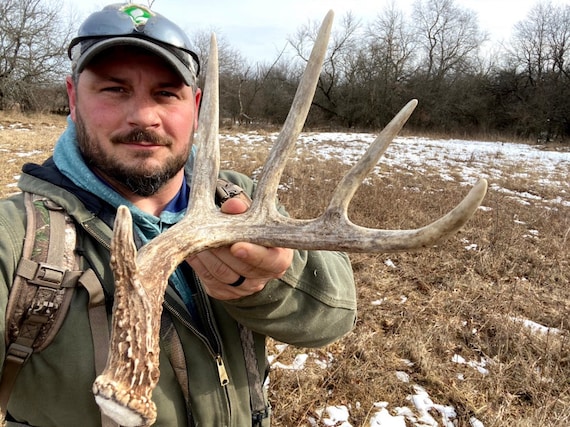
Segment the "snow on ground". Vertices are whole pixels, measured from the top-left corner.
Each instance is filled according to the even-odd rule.
[[[379,401],[374,404],[376,410],[371,413],[368,427],[406,427],[410,425],[417,427],[437,427],[441,425],[432,414],[436,414],[443,427],[455,427],[454,421],[457,415],[453,407],[435,403],[424,388],[414,383],[413,387],[414,393],[407,396],[410,406],[389,408],[389,402]],[[334,358],[330,353],[324,361],[321,356],[314,353],[305,354],[301,353],[297,354],[292,363],[288,365],[275,361],[288,346],[287,344],[276,345],[277,353],[268,356],[272,369],[296,370],[301,371],[310,359],[323,369],[327,369],[334,362]],[[306,421],[313,427],[321,426],[352,427],[349,421],[350,417],[350,408],[344,405],[336,405],[316,410],[318,418],[310,417]],[[468,361],[458,355],[453,355],[452,361],[476,370],[482,375],[488,375],[489,371],[485,367],[491,362],[483,359],[479,361]],[[395,374],[400,381],[408,383],[410,379],[407,373],[398,370]],[[470,420],[471,427],[484,427],[483,423],[473,416]],[[413,364],[408,360],[401,360],[405,364]],[[360,407],[359,402],[354,402],[354,407]]]
[[[438,169],[442,179],[456,181],[459,175],[459,185],[473,185],[480,177],[488,180],[491,188],[518,199],[523,204],[533,201],[570,206],[570,188],[567,178],[570,174],[570,152],[551,151],[543,150],[543,146],[500,142],[469,141],[454,139],[446,140],[415,137],[397,137],[380,160],[374,172],[383,175],[388,175],[392,169],[406,170],[413,174],[420,174]],[[301,133],[296,146],[296,159],[302,158],[309,153],[313,156],[324,160],[335,159],[346,164],[352,165],[359,159],[376,136],[368,133],[323,133]],[[496,181],[503,177],[506,172],[511,179],[527,179],[531,176],[540,176],[539,183],[546,186],[554,185],[560,187],[560,196],[554,200],[541,200],[534,194],[519,192],[500,187]],[[251,132],[228,136],[221,135],[221,139],[243,146],[251,146],[266,145],[266,136]],[[276,134],[272,134],[272,140],[276,139]]]
[[[531,203],[540,205],[547,209],[555,209],[559,206],[570,206],[570,152],[546,151],[541,146],[511,143],[453,140],[438,140],[415,137],[397,137],[390,146],[373,173],[388,174],[396,168],[414,174],[437,171],[443,180],[458,181],[458,185],[472,185],[480,178],[488,179],[491,190],[501,192],[525,205]],[[413,393],[408,396],[409,406],[392,408],[379,395],[367,427],[405,427],[409,425],[416,427],[453,427],[456,414],[453,407],[433,402],[427,391],[418,385],[412,384]],[[333,159],[351,165],[357,161],[376,137],[371,134],[347,133],[302,133],[297,143],[295,158],[301,161],[309,156],[319,159]],[[552,200],[544,200],[538,195],[500,187],[500,181],[507,172],[511,180],[539,177],[538,183],[544,186],[559,188],[558,196]],[[321,408],[318,412],[318,419],[310,418],[306,421],[312,426],[323,426],[350,427],[350,407],[340,405]],[[334,362],[331,354],[326,361],[316,354],[298,354],[289,366],[275,360],[287,346],[281,346],[276,355],[271,355],[272,369],[302,370],[308,361],[313,361],[325,369]],[[246,147],[267,144],[266,137],[252,132],[230,136],[222,136],[222,140]],[[492,360],[466,360],[458,355],[452,355],[452,362],[462,365],[467,369],[474,369],[481,375],[488,375]],[[543,326],[529,319],[511,318],[512,322],[520,322],[536,334],[560,334],[559,330]],[[409,382],[409,376],[404,372],[395,372],[396,377],[402,382]],[[470,421],[471,427],[485,427],[481,421],[473,417]],[[477,246],[465,240],[465,250],[474,250]],[[528,229],[528,236],[539,235],[539,230]],[[392,260],[386,260],[386,266],[396,268]],[[374,305],[382,305],[383,299],[370,302]],[[515,218],[513,222],[520,226],[527,225]],[[481,211],[492,211],[491,207],[481,206]],[[273,141],[277,135],[270,135]]]

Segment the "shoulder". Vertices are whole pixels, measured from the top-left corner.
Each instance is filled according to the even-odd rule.
[[[0,200],[0,279],[7,281],[12,277],[22,252],[25,233],[26,221],[26,215],[23,194],[17,194],[6,199]]]
[[[1,240],[12,237],[13,235],[17,235],[20,241],[25,232],[26,216],[23,193],[19,193],[8,198],[0,200],[0,227],[3,231]]]

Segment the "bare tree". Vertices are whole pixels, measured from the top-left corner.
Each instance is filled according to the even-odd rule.
[[[239,51],[233,48],[224,36],[222,30],[212,28],[209,30],[199,30],[194,32],[192,37],[194,47],[200,59],[202,71],[207,68],[209,61],[208,53],[210,37],[212,33],[216,33],[220,39],[219,50],[220,81],[221,115],[222,121],[236,122],[242,117],[248,117],[244,110],[242,92],[242,86],[244,82],[250,80],[250,72],[251,68]],[[201,80],[202,86],[208,83]]]
[[[367,32],[368,48],[370,52],[370,56],[374,64],[380,67],[382,73],[388,79],[394,82],[402,80],[412,71],[411,62],[413,58],[416,46],[415,38],[407,24],[404,14],[401,9],[397,9],[394,0],[390,5],[384,9],[368,27]]]
[[[223,74],[234,71],[245,66],[245,60],[239,51],[234,48],[224,35],[223,30],[215,27],[211,27],[207,29],[199,29],[189,33],[191,38],[192,44],[199,58],[202,72],[207,69],[209,58],[209,46],[211,34],[216,34],[219,41],[219,55],[220,73]]]
[[[364,108],[361,116],[367,115],[366,124],[376,127],[380,127],[389,120],[398,107],[403,102],[401,94],[407,79],[413,71],[413,59],[415,55],[417,43],[404,14],[402,10],[397,8],[395,2],[391,2],[368,26],[365,33],[364,47],[361,51],[362,62],[359,68],[359,80],[356,84],[366,92],[359,94],[365,97]]]
[[[350,126],[350,117],[346,116],[346,111],[340,111],[339,106],[343,101],[343,93],[340,88],[345,87],[355,72],[361,47],[360,42],[362,38],[362,26],[360,21],[356,19],[352,13],[348,12],[342,18],[339,28],[332,33],[332,42],[329,46],[317,88],[317,93],[312,105],[318,106],[322,114],[328,117],[340,117],[346,119]],[[300,59],[306,64],[310,50],[315,40],[318,29],[318,23],[313,21],[299,28],[294,36],[289,38],[289,42]]]
[[[570,80],[569,53],[570,35],[570,5],[553,5],[550,1],[538,2],[531,10],[526,18],[516,24],[511,41],[511,67],[522,82],[517,93],[516,109],[513,114],[524,127],[524,134],[545,142],[559,138],[570,133],[570,107],[568,103]]]
[[[34,108],[37,102],[36,95],[36,88],[48,85],[52,85],[57,81],[61,81],[63,73],[67,66],[66,49],[72,34],[72,26],[64,21],[62,4],[61,0],[1,0],[0,5],[0,108],[4,108],[11,103],[15,103],[26,109]]]
[[[513,53],[517,63],[523,68],[531,84],[541,80],[542,73],[547,70],[548,56],[548,39],[547,35],[549,31],[548,27],[550,19],[550,13],[545,3],[541,4],[539,3],[531,9],[527,19],[521,21],[515,25],[515,29],[513,37]]]
[[[531,83],[535,84],[542,79],[544,73],[552,72],[568,73],[567,66],[570,45],[570,6],[557,6],[548,1],[537,3],[530,11],[526,18],[515,25],[514,31],[511,43],[511,52],[515,60],[522,68]]]
[[[553,14],[551,18],[550,26],[551,30],[549,35],[552,66],[552,72],[564,74],[565,78],[570,78],[570,71],[569,67],[570,59],[570,5],[561,5],[552,8]]]
[[[479,28],[477,15],[469,9],[457,6],[453,0],[416,0],[413,9],[413,16],[420,42],[423,46],[422,67],[428,78],[441,79],[456,73],[468,71],[473,61],[477,56],[479,48],[487,37]]]

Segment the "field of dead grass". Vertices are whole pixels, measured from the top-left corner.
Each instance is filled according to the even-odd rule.
[[[306,352],[329,362],[326,369],[315,363],[307,363],[303,370],[274,369],[269,377],[274,427],[310,426],[309,417],[318,418],[319,410],[330,405],[345,405],[350,408],[350,425],[368,426],[379,401],[389,402],[388,409],[409,406],[413,385],[421,385],[435,402],[456,408],[455,426],[470,426],[474,417],[486,427],[570,426],[570,343],[569,324],[570,302],[570,208],[561,205],[551,209],[517,202],[503,193],[490,190],[484,202],[493,214],[478,212],[463,230],[436,247],[418,252],[391,254],[351,254],[359,296],[359,315],[355,330],[336,343],[321,349],[301,349],[289,347],[280,353],[278,343],[270,342],[270,349],[284,365],[292,363],[296,355]],[[415,175],[396,169],[387,177],[374,177],[357,193],[350,209],[350,217],[356,224],[382,228],[410,228],[425,225],[449,210],[466,194],[466,188],[440,178],[436,171]],[[48,156],[65,123],[63,118],[0,117],[0,156],[4,170],[0,191],[2,197],[16,190],[12,185],[23,162],[42,160]],[[347,168],[333,160],[316,162],[309,158],[289,164],[283,179],[287,189],[279,195],[292,217],[305,218],[317,216],[326,204],[333,188]],[[239,144],[224,144],[222,139],[222,165],[253,175],[264,161],[269,145],[244,158]],[[508,174],[503,175],[500,186],[534,192],[551,200],[561,189],[535,185],[542,178],[531,174],[527,182],[509,181]],[[557,333],[538,334],[518,319],[528,319],[550,328],[556,328]],[[485,361],[486,373],[457,362],[457,355],[468,361]],[[476,243],[476,250],[465,250],[465,242]],[[17,123],[28,123],[31,130],[19,130]],[[538,238],[528,235],[530,229],[541,230]],[[407,382],[395,373],[407,373]]]

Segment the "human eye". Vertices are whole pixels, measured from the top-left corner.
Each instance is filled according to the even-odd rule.
[[[157,92],[157,96],[165,98],[178,99],[179,97],[178,93],[176,91],[166,90],[162,89],[164,90],[160,90]]]
[[[122,93],[126,93],[126,89],[124,87],[120,86],[113,85],[111,86],[102,86],[101,89],[102,92],[113,93],[118,93],[118,94]]]

